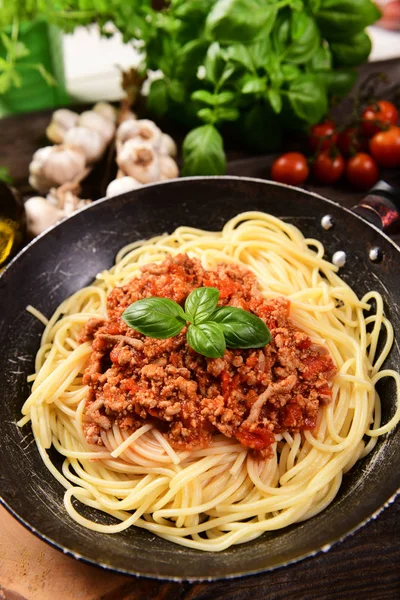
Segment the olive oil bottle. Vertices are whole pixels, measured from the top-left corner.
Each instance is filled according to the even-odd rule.
[[[20,248],[24,239],[25,229],[25,213],[22,200],[19,196],[17,192],[5,184],[0,181],[0,272],[17,252]]]

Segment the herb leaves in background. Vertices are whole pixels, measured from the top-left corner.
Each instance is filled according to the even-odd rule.
[[[212,287],[200,287],[192,291],[186,299],[184,312],[179,304],[169,299],[156,297],[147,298],[134,302],[124,311],[122,318],[129,327],[151,338],[164,339],[178,335],[188,322],[187,337],[187,344],[197,352],[209,358],[223,357],[226,347],[243,349],[263,347],[271,341],[271,334],[265,323],[258,316],[239,308],[226,306],[218,308],[219,290]]]
[[[164,116],[185,126],[189,131],[183,146],[184,164],[183,175],[209,175],[224,174],[226,169],[223,136],[234,135],[247,146],[262,151],[277,151],[280,147],[283,129],[303,130],[320,121],[327,111],[330,100],[348,94],[355,80],[357,72],[352,69],[366,60],[372,48],[365,28],[379,19],[380,13],[372,0],[168,0],[163,10],[154,10],[150,0],[57,0],[57,11],[48,0],[8,1],[0,12],[0,29],[14,28],[14,34],[3,40],[3,46],[9,44],[8,58],[0,60],[0,93],[12,85],[19,85],[19,75],[15,69],[15,63],[27,50],[19,44],[15,31],[17,23],[42,18],[68,32],[80,25],[97,23],[105,37],[110,35],[110,21],[120,32],[125,43],[131,43],[140,40],[141,64],[138,68],[139,76],[146,76],[148,70],[159,70],[162,78],[152,81],[147,99],[147,109],[158,118]]]

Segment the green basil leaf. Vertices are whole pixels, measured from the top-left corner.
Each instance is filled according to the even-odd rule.
[[[223,53],[220,46],[218,42],[214,42],[209,46],[204,64],[206,73],[206,79],[212,83],[217,84],[222,76],[225,66],[225,61]]]
[[[199,101],[209,105],[210,106],[218,106],[228,104],[236,99],[236,95],[232,92],[228,91],[218,93],[220,94],[215,94],[205,90],[197,90],[191,94],[191,99],[195,101]]]
[[[322,85],[324,85],[329,95],[337,97],[344,97],[351,91],[357,79],[357,72],[353,69],[335,69],[337,70],[328,71],[314,72],[313,74],[319,77]]]
[[[264,93],[267,87],[266,77],[260,77],[250,74],[246,74],[241,81],[241,94],[251,94]]]
[[[226,60],[236,63],[244,68],[249,71],[254,72],[255,68],[249,50],[250,46],[245,46],[242,44],[232,44],[227,47],[223,49],[223,54]]]
[[[205,322],[198,325],[190,325],[187,334],[187,342],[189,346],[199,353],[210,358],[219,358],[223,356],[226,348],[226,344],[222,328],[217,323],[211,322]]]
[[[215,311],[220,294],[219,289],[212,287],[200,287],[192,291],[187,298],[185,304],[185,310],[188,320],[196,325],[209,320],[211,316]]]
[[[293,13],[291,24],[291,33],[292,43],[285,49],[283,53],[285,61],[291,62],[297,64],[305,63],[310,60],[316,51],[320,43],[320,36],[318,28],[314,19],[305,13]],[[300,19],[301,24],[296,31],[294,27],[297,37],[293,39],[293,23]]]
[[[367,61],[372,48],[372,44],[370,38],[366,32],[362,32],[342,42],[332,42],[330,46],[332,53],[335,66],[341,66],[350,67],[357,66]]]
[[[304,2],[301,0],[291,0],[289,1],[289,5],[293,10],[297,11],[300,11],[304,9]]]
[[[238,42],[252,42],[258,36],[268,36],[273,26],[277,13],[277,8],[272,5],[267,5],[261,0],[217,0],[206,21],[206,34],[222,43],[228,44]]]
[[[236,94],[230,91],[224,91],[215,95],[215,104],[216,106],[220,106],[232,103],[236,100]]]
[[[279,57],[285,52],[288,47],[290,43],[290,25],[291,27],[290,14],[286,11],[282,11],[279,15],[276,22],[272,32],[272,42],[276,53]]]
[[[122,315],[123,321],[131,328],[149,337],[160,339],[164,339],[178,335],[186,324],[186,316],[180,305],[170,299],[155,297],[151,297],[134,302],[126,309]]]
[[[291,27],[291,37],[293,41],[299,40],[305,33],[309,25],[309,21],[310,17],[304,12],[294,12],[292,16]]]
[[[279,114],[281,112],[282,108],[282,101],[281,96],[278,90],[272,88],[267,91],[267,97],[271,105],[271,106],[275,113]]]
[[[217,129],[213,125],[209,124],[197,128],[191,131],[186,137],[183,143],[183,154],[184,164],[182,170],[182,176],[199,175],[218,175],[225,174],[226,168],[226,161],[223,146],[223,140]]]
[[[240,114],[238,109],[236,108],[227,107],[221,106],[222,107],[217,107],[214,111],[215,117],[218,122],[223,121],[235,121],[239,118]]]
[[[282,64],[281,66],[281,70],[283,77],[284,81],[290,82],[298,78],[302,73],[299,68],[295,65],[287,64]]]
[[[248,54],[252,63],[254,68],[256,69],[264,67],[269,63],[271,56],[274,56],[271,46],[271,42],[269,36],[263,36],[262,38],[251,44],[247,46],[248,50]]]
[[[307,0],[307,3],[309,8],[313,14],[317,14],[320,9],[321,4],[321,0]]]
[[[225,339],[227,347],[232,348],[239,348],[244,349],[265,347],[271,340],[271,334],[267,326],[259,317],[242,309],[228,306],[217,308],[212,318],[215,323],[219,324],[222,329]]]
[[[184,19],[192,19],[196,20],[202,19],[210,12],[211,8],[215,2],[215,0],[197,0],[193,2],[185,0],[175,0],[171,3],[173,6],[174,16]]]
[[[199,110],[198,110],[196,114],[204,123],[213,125],[216,121],[216,117],[213,109],[207,108],[203,108]]]
[[[379,19],[381,14],[373,1],[369,0],[322,0],[321,5],[316,16],[318,24],[323,36],[329,41],[347,41],[350,36],[354,36]]]
[[[168,106],[168,87],[166,81],[163,79],[157,79],[159,80],[154,80],[151,84],[149,92],[147,99],[147,107],[151,113],[159,117],[163,116],[167,112]]]
[[[195,90],[191,95],[191,99],[195,101],[199,101],[214,107],[215,103],[215,98],[214,94],[206,90]]]
[[[327,112],[328,108],[327,92],[320,78],[310,74],[301,76],[290,84],[288,95],[290,103],[296,115],[301,119],[310,124],[318,123],[324,117]]]
[[[325,71],[331,70],[332,66],[332,54],[330,49],[326,42],[318,48],[314,54],[309,64],[312,71],[318,71],[327,70]]]

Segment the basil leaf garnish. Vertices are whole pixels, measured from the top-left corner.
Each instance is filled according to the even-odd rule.
[[[133,303],[122,313],[122,318],[129,327],[151,338],[162,339],[173,337],[179,334],[188,321],[187,344],[197,352],[209,358],[218,358],[223,356],[226,347],[242,349],[263,347],[271,341],[271,334],[265,323],[257,316],[243,309],[228,306],[216,307],[220,293],[217,288],[209,287],[196,288],[187,298],[185,305],[186,313],[180,305],[170,299],[155,297],[146,298]]]
[[[198,325],[190,325],[187,334],[187,342],[189,346],[199,353],[210,358],[218,358],[223,356],[226,346],[224,335],[222,329],[218,324],[211,322],[205,322]]]
[[[209,320],[212,314],[214,313],[220,294],[218,289],[211,287],[200,287],[192,291],[187,298],[185,304],[185,310],[188,320],[196,325]]]
[[[222,329],[226,342],[227,347],[245,349],[263,347],[271,341],[271,334],[265,323],[257,316],[242,309],[228,306],[224,306],[217,309],[212,317],[212,321],[218,324]]]
[[[186,324],[186,316],[180,305],[170,299],[154,297],[150,297],[135,302],[128,307],[122,315],[122,318],[128,326],[146,336],[158,339],[164,339],[178,335]]]

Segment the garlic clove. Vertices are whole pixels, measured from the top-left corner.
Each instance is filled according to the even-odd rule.
[[[148,183],[160,180],[160,162],[159,157],[152,145],[148,142],[144,142],[140,138],[137,138],[126,141],[117,157],[117,164],[124,173],[133,177],[142,183]]]
[[[50,141],[56,144],[60,144],[63,143],[66,132],[66,130],[58,125],[58,124],[52,121],[46,129],[46,135],[49,140]]]
[[[123,177],[125,177],[125,176],[124,172],[120,169],[118,169],[116,176],[115,180],[116,179],[119,179]]]
[[[63,143],[65,135],[69,129],[75,126],[78,120],[78,114],[68,109],[59,109],[53,113],[51,122],[50,123],[46,130],[46,134],[49,140],[57,144]]]
[[[24,205],[26,214],[27,230],[31,236],[36,236],[55,224],[64,217],[63,212],[50,204],[43,197],[33,197],[26,201]]]
[[[173,157],[173,158],[177,156],[177,146],[175,142],[172,137],[167,134],[163,133],[161,137],[160,145],[159,150],[160,154],[167,155]]]
[[[31,174],[29,177],[29,183],[32,188],[36,190],[40,193],[44,194],[52,187],[53,183],[53,182],[42,176],[37,174]]]
[[[149,143],[156,149],[158,149],[161,143],[162,133],[155,123],[146,119],[136,120],[130,119],[122,122],[118,128],[116,137],[117,141],[117,151],[119,151],[122,144],[129,139],[139,138],[144,141]]]
[[[73,128],[68,131],[65,137],[65,143],[71,147],[76,148],[82,151],[86,159],[86,163],[92,163],[98,161],[102,156],[106,148],[106,143],[103,137],[98,131],[79,126]]]
[[[160,155],[160,172],[161,180],[173,179],[179,177],[179,170],[177,165],[174,159],[169,156],[165,155]]]
[[[86,162],[84,154],[80,150],[61,145],[49,146],[36,151],[29,167],[30,175],[30,184],[41,193],[46,193],[51,187],[78,180],[84,178],[87,173],[85,166]]]
[[[99,113],[92,110],[93,111],[85,111],[79,116],[78,123],[79,126],[94,130],[101,134],[107,144],[109,144],[114,136],[115,132],[115,125],[111,121],[104,117]]]
[[[84,154],[79,150],[75,148],[71,148],[61,145],[59,146],[53,146],[53,151],[44,162],[42,168],[43,175],[48,179],[54,181],[55,184],[60,185],[70,181],[74,181],[82,175],[85,171],[85,166],[86,162]]]
[[[117,111],[110,103],[106,102],[97,102],[94,106],[92,110],[97,113],[101,115],[101,116],[115,124],[117,119]]]
[[[129,176],[124,176],[110,182],[107,188],[106,193],[106,197],[112,197],[117,196],[126,192],[142,187],[142,184],[134,178]]]
[[[63,109],[59,109],[54,112],[52,116],[52,121],[56,123],[62,127],[66,130],[70,129],[76,125],[79,117],[78,113],[65,108]]]
[[[47,146],[39,149],[33,154],[32,160],[30,164],[30,166],[37,163],[41,164],[44,161],[52,154],[54,147],[55,146]]]

